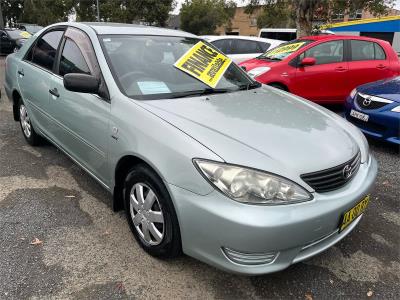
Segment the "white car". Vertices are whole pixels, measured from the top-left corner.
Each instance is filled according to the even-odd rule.
[[[201,37],[212,44],[232,59],[236,64],[249,59],[254,58],[279,45],[284,42],[280,40],[268,39],[246,36],[215,36],[209,35]]]

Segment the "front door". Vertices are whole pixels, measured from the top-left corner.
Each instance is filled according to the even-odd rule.
[[[306,57],[312,57],[316,59],[316,64],[311,66],[298,66],[296,73],[296,79],[292,87],[291,92],[307,99],[320,102],[339,101],[343,101],[346,97],[348,93],[348,64],[344,57],[344,44],[343,40],[336,40],[327,42],[321,43],[301,53],[299,57],[299,62]]]
[[[100,77],[99,68],[93,64],[98,63],[89,39],[86,34],[77,29],[69,28],[65,34],[63,43],[60,50],[58,71],[57,69],[57,74],[50,83],[50,90],[49,97],[51,115],[54,119],[54,124],[52,128],[52,136],[56,143],[75,159],[79,163],[104,183],[108,185],[107,158],[109,130],[110,103],[97,95],[91,94],[72,92],[65,89],[63,82],[63,75],[70,73],[84,73]]]

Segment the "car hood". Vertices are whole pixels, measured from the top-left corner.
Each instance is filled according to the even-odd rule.
[[[143,101],[138,103],[145,108],[192,137],[215,153],[227,162],[247,166],[280,174],[286,174],[288,178],[298,178],[300,174],[329,168],[343,163],[351,159],[359,150],[356,136],[358,131],[351,132],[349,124],[338,116],[327,112],[322,108],[306,100],[301,99],[291,94],[266,86],[253,90],[199,97],[162,100]]]
[[[254,59],[247,60],[240,63],[239,66],[244,67],[246,71],[249,71],[257,67],[263,67],[268,66],[266,67],[271,67],[275,65],[281,61],[269,61],[261,59],[254,58]]]
[[[361,86],[357,88],[358,91],[366,94],[376,96],[394,101],[400,103],[400,76],[396,77],[375,82],[366,84]]]

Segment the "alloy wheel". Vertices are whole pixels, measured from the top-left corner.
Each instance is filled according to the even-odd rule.
[[[30,119],[28,115],[28,113],[25,106],[22,103],[20,106],[19,112],[20,110],[20,120],[21,124],[24,134],[29,139],[32,133],[32,128]]]
[[[158,245],[163,241],[165,230],[164,218],[161,206],[155,193],[149,186],[143,183],[136,183],[132,188],[130,192],[130,215],[135,228],[138,233],[145,243],[152,246]]]

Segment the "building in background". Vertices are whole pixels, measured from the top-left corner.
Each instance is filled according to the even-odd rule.
[[[261,6],[255,7],[252,14],[245,13],[246,6],[241,7],[237,7],[235,13],[234,17],[232,18],[230,26],[221,26],[216,29],[216,34],[223,35],[237,35],[258,36],[259,29],[257,26],[257,18],[262,12],[263,7]],[[366,10],[359,10],[352,14],[339,13],[333,16],[333,23],[345,22],[355,20],[373,18],[372,14]],[[387,16],[400,16],[400,11],[395,9],[390,9]],[[316,21],[316,24],[321,24],[321,22]],[[287,24],[290,24],[289,19]]]
[[[400,53],[400,15],[396,16],[391,16],[379,18],[375,18],[356,20],[331,24],[325,27],[327,29],[336,33],[340,34],[349,35],[366,36],[380,39],[385,40],[391,43],[396,52]]]

